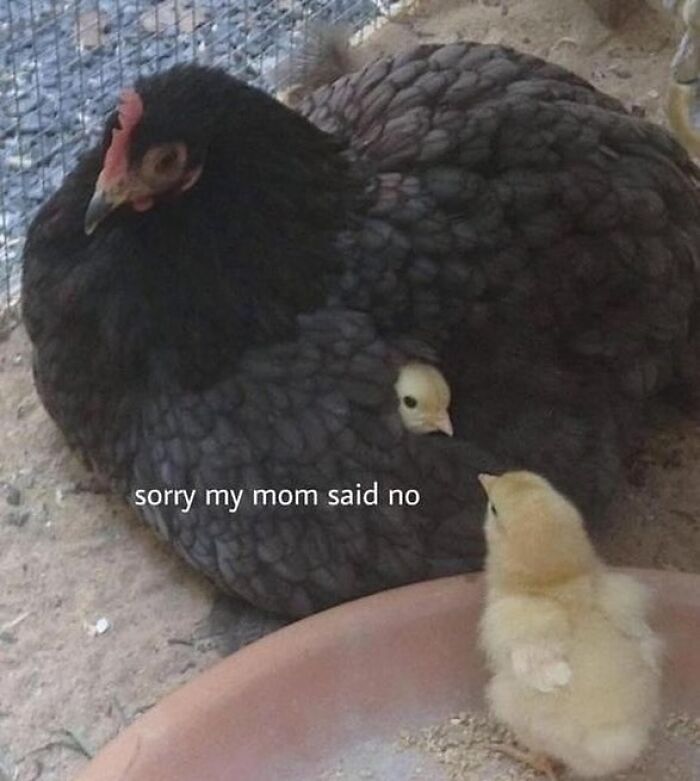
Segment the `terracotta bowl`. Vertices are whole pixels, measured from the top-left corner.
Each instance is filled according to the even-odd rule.
[[[420,763],[423,781],[448,778],[431,757],[418,757],[397,745],[401,730],[435,723],[461,710],[480,710],[484,676],[474,638],[482,597],[481,578],[464,576],[413,585],[347,604],[292,625],[238,652],[166,698],[108,745],[79,777],[79,781],[308,781],[319,778],[372,778],[381,781],[406,781]],[[659,609],[656,624],[667,638],[668,658],[665,695],[669,710],[700,716],[700,576],[645,571],[640,575],[656,590]],[[687,781],[700,769],[700,746],[696,757],[690,761]],[[666,776],[662,768],[648,776],[656,780]],[[333,775],[333,769],[343,766],[345,775]]]

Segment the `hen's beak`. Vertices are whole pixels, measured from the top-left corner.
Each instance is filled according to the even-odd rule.
[[[96,189],[90,201],[85,216],[84,227],[86,235],[91,235],[99,224],[101,223],[116,206],[109,201],[105,192],[101,190]]]
[[[86,210],[84,221],[84,230],[87,235],[91,235],[100,223],[116,208],[127,200],[127,188],[119,185],[110,187],[106,187],[103,180],[103,176],[101,173],[96,184],[95,190]]]
[[[489,488],[497,478],[494,476],[486,473],[482,473],[478,475],[478,479],[482,486],[485,492],[488,494]]]
[[[450,437],[454,435],[454,431],[452,423],[448,413],[446,411],[439,414],[434,421],[435,428]]]

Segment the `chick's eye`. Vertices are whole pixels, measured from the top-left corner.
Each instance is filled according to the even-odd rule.
[[[407,408],[412,409],[416,407],[417,405],[417,401],[414,397],[410,396],[405,396],[403,399],[404,404]]]
[[[489,510],[494,517],[498,517],[498,514],[494,505],[491,501],[489,504]]]

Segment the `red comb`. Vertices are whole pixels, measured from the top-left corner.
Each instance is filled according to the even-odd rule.
[[[118,116],[120,128],[112,130],[112,139],[109,147],[105,155],[102,173],[105,181],[110,182],[126,172],[127,164],[127,153],[131,133],[139,122],[143,114],[143,103],[138,93],[133,90],[129,89],[123,91],[120,98],[118,110]]]

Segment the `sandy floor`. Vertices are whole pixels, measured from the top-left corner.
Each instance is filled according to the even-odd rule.
[[[61,438],[40,407],[32,387],[28,343],[22,329],[15,329],[0,341],[0,568],[0,781],[47,781],[71,778],[91,753],[169,690],[187,680],[217,659],[219,645],[211,629],[210,614],[215,596],[211,587],[179,563],[113,499],[80,490],[86,475],[62,444]],[[497,0],[463,0],[453,4],[428,2],[407,23],[387,25],[370,43],[371,50],[389,51],[418,40],[450,40],[463,37],[511,44],[564,64],[659,121],[666,76],[675,40],[674,31],[650,11],[644,10],[613,36],[599,24],[582,0],[512,0],[502,8]],[[647,448],[638,458],[628,484],[623,487],[601,547],[616,563],[700,571],[700,424],[663,411]]]
[[[595,84],[600,89],[618,97],[635,110],[656,121],[663,122],[663,103],[669,64],[678,39],[676,31],[668,20],[639,1],[639,9],[614,33],[601,24],[584,0],[425,0],[419,4],[417,12],[404,21],[388,23],[372,37],[365,48],[370,53],[389,52],[420,42],[438,42],[470,39],[487,43],[508,45],[563,65]]]

